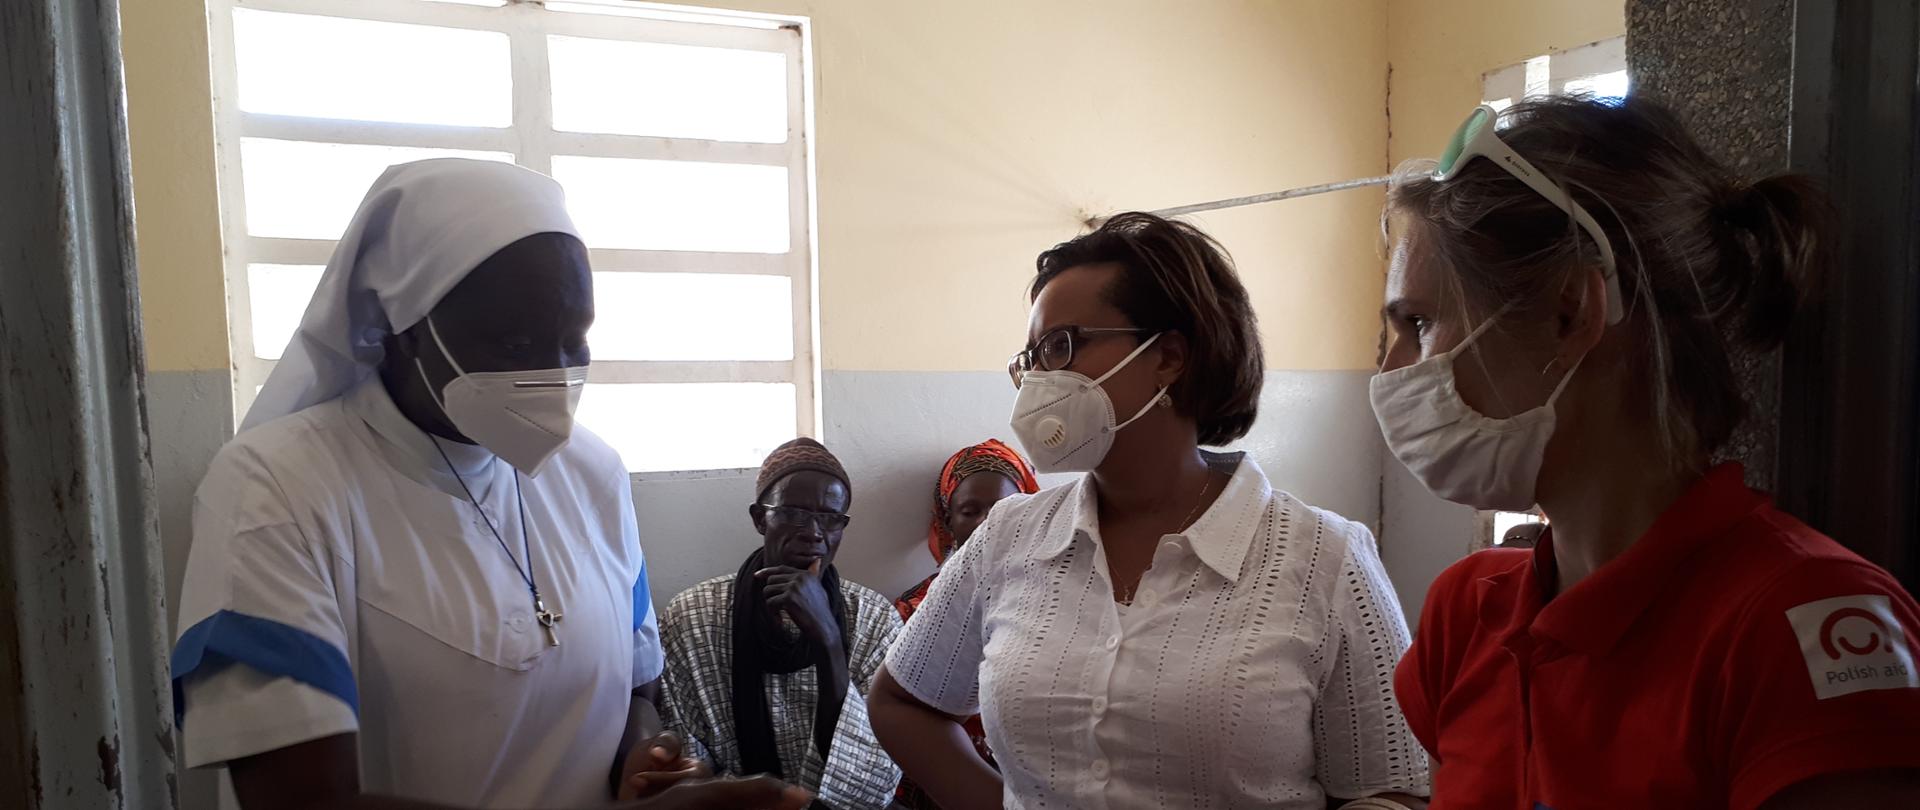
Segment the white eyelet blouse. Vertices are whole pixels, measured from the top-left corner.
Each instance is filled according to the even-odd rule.
[[[1256,464],[1242,457],[1227,487],[1197,523],[1181,534],[1166,535],[1125,613],[1116,608],[1099,537],[1094,490],[1089,480],[1002,502],[944,569],[887,659],[888,671],[911,695],[953,716],[983,713],[985,730],[1006,783],[1005,806],[1020,808],[1324,808],[1327,795],[1353,799],[1385,792],[1428,793],[1429,760],[1409,731],[1391,692],[1393,668],[1409,644],[1408,630],[1368,529],[1273,490]]]

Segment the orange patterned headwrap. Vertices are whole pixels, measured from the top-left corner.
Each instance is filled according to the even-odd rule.
[[[1038,492],[1039,486],[1031,467],[1017,452],[998,440],[991,440],[963,449],[948,459],[937,480],[933,511],[927,545],[936,562],[943,562],[956,544],[947,528],[949,501],[962,480],[975,473],[991,472],[1003,475],[1015,482],[1020,492],[1031,494]]]

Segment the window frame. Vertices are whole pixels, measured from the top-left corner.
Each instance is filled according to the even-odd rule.
[[[555,155],[782,166],[787,169],[789,245],[785,254],[589,248],[594,272],[671,272],[784,276],[791,280],[793,355],[791,361],[593,361],[588,384],[675,383],[790,383],[794,386],[796,435],[821,438],[816,191],[811,30],[809,18],[605,0],[506,0],[495,6],[428,0],[210,0],[208,5],[216,156],[227,301],[232,401],[237,426],[278,360],[261,359],[255,351],[248,264],[325,265],[337,240],[252,236],[248,231],[240,144],[248,138],[363,145],[483,150],[509,153],[517,164],[549,175]],[[513,106],[511,122],[503,128],[321,119],[241,111],[233,11],[240,9],[496,32],[509,37]],[[553,129],[548,51],[549,35],[782,53],[787,59],[788,137],[784,143],[761,143],[563,131]],[[696,478],[737,474],[742,467],[633,472],[635,478]]]
[[[1530,96],[1565,93],[1567,84],[1573,81],[1625,70],[1627,66],[1624,36],[1597,41],[1566,50],[1552,51],[1483,73],[1481,84],[1484,104],[1505,100],[1512,104]]]

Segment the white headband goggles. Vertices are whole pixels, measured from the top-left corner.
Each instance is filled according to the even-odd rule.
[[[1597,243],[1606,283],[1607,325],[1618,324],[1624,318],[1624,306],[1612,246],[1603,231],[1587,210],[1574,201],[1566,191],[1545,176],[1503,142],[1496,133],[1497,110],[1483,104],[1473,111],[1454,134],[1438,163],[1432,178],[1440,183],[1450,180],[1476,156],[1489,159],[1570,216]]]

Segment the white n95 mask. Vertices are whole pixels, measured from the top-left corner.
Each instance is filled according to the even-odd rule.
[[[1494,321],[1491,317],[1452,350],[1399,369],[1375,375],[1370,381],[1370,399],[1388,448],[1437,497],[1478,509],[1520,511],[1535,506],[1537,481],[1556,422],[1555,403],[1581,363],[1576,361],[1542,405],[1502,420],[1485,416],[1463,402],[1456,388],[1455,358],[1483,334]]]
[[[530,477],[536,477],[546,464],[567,442],[587,373],[587,366],[503,372],[465,372],[447,349],[429,315],[427,322],[432,338],[457,376],[435,395],[437,405],[460,432]],[[433,386],[416,356],[416,365],[431,393]]]
[[[1127,366],[1157,340],[1158,334],[1150,337],[1100,378],[1092,379],[1073,371],[1027,371],[1022,374],[1010,426],[1037,471],[1043,473],[1087,472],[1095,469],[1110,451],[1116,432],[1142,417],[1167,394],[1164,387],[1127,421],[1116,424],[1113,403],[1101,384]]]

